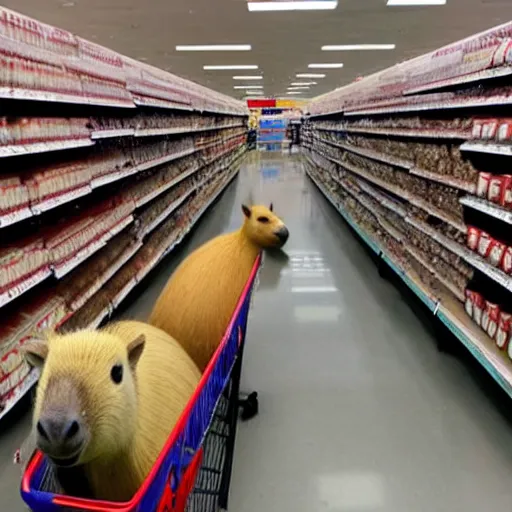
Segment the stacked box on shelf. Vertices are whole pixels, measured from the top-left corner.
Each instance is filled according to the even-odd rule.
[[[512,22],[426,55],[398,65],[314,99],[308,107],[310,116],[302,129],[302,145],[308,174],[377,253],[381,255],[478,359],[508,393],[512,396],[512,274],[512,175],[508,170],[512,156],[512,31]],[[473,322],[465,316],[463,305]]]
[[[0,66],[5,72],[0,80],[0,100],[4,105],[4,117],[0,117],[0,156],[5,164],[0,179],[0,304],[5,320],[0,331],[0,418],[7,413],[37,380],[38,374],[27,365],[19,351],[23,343],[49,329],[95,326],[116,309],[129,292],[185,235],[236,174],[245,150],[247,111],[245,104],[79,38],[67,32],[0,8]]]

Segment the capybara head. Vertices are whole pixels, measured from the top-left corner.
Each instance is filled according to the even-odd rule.
[[[25,355],[31,364],[42,369],[37,391],[33,422],[34,433],[38,448],[48,456],[56,465],[68,467],[89,462],[99,457],[107,460],[129,446],[135,434],[137,406],[136,381],[136,366],[143,352],[145,340],[143,335],[128,343],[113,335],[102,331],[78,331],[67,335],[53,335],[44,341],[30,341],[24,348]]]
[[[242,210],[245,216],[245,220],[243,230],[250,240],[262,248],[269,248],[282,247],[286,242],[289,236],[289,232],[282,220],[277,217],[273,212],[272,202],[268,208],[262,205],[257,205],[250,207],[242,204]]]

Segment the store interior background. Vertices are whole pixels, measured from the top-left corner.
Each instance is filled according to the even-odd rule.
[[[506,397],[471,357],[452,358],[437,351],[434,337],[412,297],[380,278],[366,250],[303,172],[297,157],[252,153],[237,178],[166,267],[122,310],[125,317],[144,318],[173,269],[190,251],[218,233],[235,229],[241,220],[240,203],[251,196],[263,202],[271,202],[290,227],[291,237],[286,250],[296,268],[318,260],[329,276],[320,285],[335,291],[318,302],[333,307],[335,315],[323,324],[298,318],[296,312],[311,308],[313,298],[291,292],[297,283],[279,260],[268,259],[252,311],[243,380],[244,389],[257,389],[261,398],[261,414],[251,422],[240,424],[232,485],[231,511],[399,512],[507,510],[512,500],[512,426]],[[244,0],[5,0],[4,6],[74,33],[123,54],[243,100],[246,91],[233,88],[246,82],[232,79],[234,75],[261,75],[261,97],[308,100],[378,71],[512,19],[512,0],[449,0],[445,6],[386,7],[386,0],[341,0],[335,11],[250,13]],[[0,509],[15,512],[25,510],[19,496],[19,468],[12,465],[13,452],[25,438],[31,421],[27,399],[0,429]],[[251,44],[251,52],[179,52],[174,47],[194,44]],[[320,50],[323,44],[395,44],[393,50],[330,52]],[[315,73],[326,74],[307,89],[288,94],[291,83],[302,81],[296,74]],[[257,70],[203,70],[206,65],[257,65]],[[319,70],[307,68],[312,63],[343,63],[343,68]]]

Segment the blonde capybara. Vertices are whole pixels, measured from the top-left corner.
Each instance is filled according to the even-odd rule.
[[[149,323],[163,330],[180,342],[202,372],[203,372],[223,337],[259,252],[263,249],[282,247],[288,238],[289,232],[282,220],[273,214],[272,207],[243,205],[242,209],[245,217],[242,227],[236,231],[216,237],[199,248],[186,258],[172,275],[158,299],[149,318]]]
[[[35,341],[26,345],[25,352],[30,363],[43,368],[37,390],[33,422],[34,434],[38,447],[53,462],[62,484],[66,479],[66,472],[83,475],[89,495],[83,497],[113,501],[126,501],[131,499],[150,471],[172,430],[199,382],[201,372],[179,344],[164,332],[150,325],[133,320],[110,324],[101,330],[85,330],[63,335],[51,335],[47,341]]]

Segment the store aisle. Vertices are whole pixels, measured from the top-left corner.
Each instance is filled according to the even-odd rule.
[[[220,232],[235,229],[241,222],[240,204],[252,195],[257,202],[274,202],[275,211],[286,221],[292,235],[285,249],[289,259],[267,256],[251,314],[244,364],[243,388],[260,392],[260,415],[239,427],[230,502],[231,512],[360,512],[407,512],[508,510],[512,499],[512,490],[509,483],[512,466],[512,430],[457,360],[438,354],[433,340],[393,286],[379,278],[373,262],[336,213],[300,170],[296,161],[277,155],[251,154],[246,166],[176,255],[153,276],[149,285],[123,313],[124,317],[145,318],[173,269],[191,250]],[[27,411],[14,425],[0,427],[0,510],[19,512],[25,509],[18,496],[19,472],[11,465],[12,454],[27,431],[30,419]]]
[[[253,420],[239,426],[229,509],[235,512],[279,511],[310,512],[427,512],[499,510],[511,508],[512,431],[460,362],[437,352],[434,341],[395,288],[378,277],[376,267],[340,217],[311,182],[289,160],[263,161],[260,168],[252,168],[254,186],[265,200],[274,200],[275,211],[285,219],[292,235],[285,249],[289,256],[288,267],[267,257],[250,319],[243,374],[243,388],[260,392],[260,415]]]

